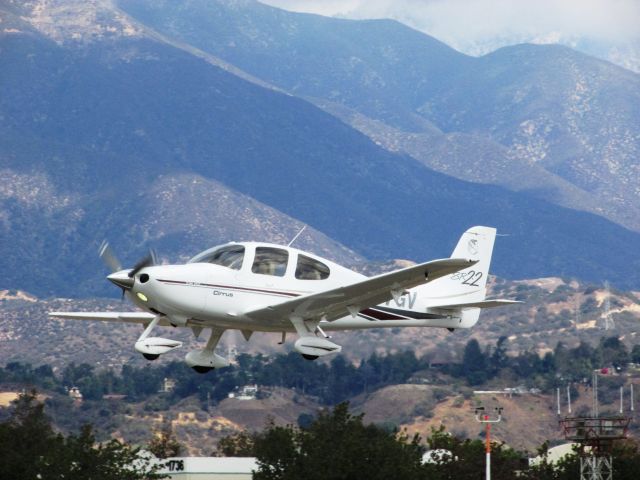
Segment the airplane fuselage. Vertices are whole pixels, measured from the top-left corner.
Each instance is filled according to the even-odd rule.
[[[165,265],[148,267],[138,274],[130,293],[131,297],[138,306],[152,313],[164,315],[175,325],[183,325],[271,332],[295,332],[289,318],[275,316],[267,322],[255,320],[243,314],[249,305],[253,309],[275,305],[296,297],[329,290],[365,279],[363,275],[317,256],[311,257],[328,267],[330,273],[326,279],[297,279],[295,273],[298,255],[309,257],[308,253],[287,247],[289,259],[286,269],[279,276],[257,273],[251,270],[256,249],[266,244],[243,243],[245,257],[240,268],[234,269],[220,265],[195,261],[182,265]],[[428,326],[450,328],[466,328],[460,317],[443,317],[433,312],[429,314],[429,307],[418,296],[416,291],[408,290],[400,297],[373,308],[329,322],[321,322],[325,330],[342,330],[397,326]]]

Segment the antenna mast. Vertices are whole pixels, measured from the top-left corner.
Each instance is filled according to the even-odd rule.
[[[294,237],[289,243],[287,246],[290,247],[295,241],[303,232],[306,229],[307,225],[304,225],[302,228]]]

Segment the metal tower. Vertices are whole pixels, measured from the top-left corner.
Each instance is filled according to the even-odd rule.
[[[631,419],[622,415],[616,416],[600,417],[597,392],[598,376],[595,371],[592,379],[593,397],[592,412],[591,416],[575,417],[566,417],[559,421],[566,439],[579,444],[578,452],[580,460],[580,480],[613,480],[613,461],[612,452],[613,442],[627,437],[628,427]],[[621,397],[621,412],[622,410],[622,395]]]
[[[604,312],[604,326],[605,330],[609,330],[615,328],[615,322],[611,316],[610,291],[610,286],[608,281],[605,281],[605,295],[603,304]]]

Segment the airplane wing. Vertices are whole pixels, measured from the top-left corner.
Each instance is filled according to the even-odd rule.
[[[127,323],[147,324],[152,321],[155,316],[153,314],[145,312],[48,312],[49,317],[55,318],[81,320],[96,321],[103,321]],[[161,319],[159,323],[161,325],[169,325],[168,321],[165,319]]]
[[[383,274],[341,287],[295,298],[282,303],[243,313],[254,320],[268,321],[278,318],[324,319],[331,321],[349,315],[356,315],[360,311],[390,300],[403,294],[405,290],[434,280],[474,265],[477,261],[468,259],[456,258],[450,258],[427,262],[392,272]]]

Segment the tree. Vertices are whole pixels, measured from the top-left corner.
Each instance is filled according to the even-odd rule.
[[[631,361],[639,365],[640,361],[640,344],[633,346],[633,348],[631,354]]]
[[[601,353],[603,364],[602,366],[611,365],[620,368],[625,368],[630,359],[630,357],[625,345],[618,337],[609,337],[605,339],[601,339],[599,349]]]
[[[0,424],[0,465],[3,465],[3,473],[8,478],[35,478],[47,469],[47,465],[52,463],[60,447],[60,442],[54,433],[49,421],[44,412],[44,404],[36,401],[36,392],[33,391],[22,395],[15,401],[12,414],[8,421]]]
[[[320,413],[313,423],[306,429],[301,429],[291,426],[279,426],[272,424],[255,437],[255,452],[258,463],[258,469],[254,476],[255,480],[290,480],[304,478],[308,480],[358,478],[364,478],[368,480],[399,479],[415,479],[424,478],[421,460],[423,449],[420,445],[418,436],[409,438],[406,434],[386,431],[374,425],[364,425],[362,415],[353,415],[349,413],[347,403],[338,404],[331,412]]]
[[[81,480],[99,479],[106,480],[136,480],[160,478],[145,460],[139,456],[139,451],[117,440],[97,445],[90,426],[85,426],[78,435],[70,435],[66,437],[59,433],[55,433],[48,418],[44,412],[44,404],[37,401],[36,391],[32,391],[19,397],[14,406],[10,419],[0,424],[0,462],[3,478],[20,479],[50,479],[71,478]]]
[[[439,429],[432,429],[431,434],[427,440],[429,447],[433,450],[442,450],[450,453],[440,456],[435,463],[428,463],[424,466],[428,480],[450,480],[483,478],[483,473],[485,469],[485,443],[481,440],[462,439],[448,433],[442,425]],[[491,454],[492,480],[512,480],[515,476],[515,471],[522,469],[522,455],[498,442],[491,442]]]
[[[229,457],[251,457],[255,456],[255,440],[256,434],[244,430],[234,434],[223,437],[219,440],[216,453],[220,456]]]
[[[148,450],[158,458],[162,459],[179,456],[183,448],[182,444],[179,443],[175,437],[172,426],[170,421],[165,420],[161,428],[154,431],[154,436],[148,445]]]
[[[462,373],[465,377],[470,385],[478,385],[484,383],[487,379],[486,356],[481,350],[478,342],[476,339],[472,339],[467,342],[464,351],[462,369]]]
[[[507,367],[509,362],[509,359],[507,355],[507,347],[508,337],[504,336],[500,336],[496,344],[496,347],[490,359],[491,371],[492,375],[498,374],[500,370]]]

